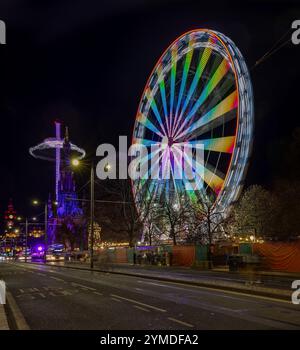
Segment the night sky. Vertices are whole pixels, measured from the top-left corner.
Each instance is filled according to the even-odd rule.
[[[118,135],[131,135],[138,103],[149,74],[163,51],[170,43],[185,31],[197,28],[210,28],[221,32],[230,37],[240,49],[249,67],[253,67],[256,61],[290,28],[293,21],[300,18],[300,1],[291,2],[257,1],[222,2],[208,1],[105,0],[43,1],[0,0],[0,18],[6,22],[7,32],[7,45],[0,45],[1,83],[0,105],[1,133],[0,214],[4,210],[10,197],[14,200],[15,206],[21,215],[32,215],[28,205],[31,198],[45,199],[54,187],[54,172],[52,164],[31,158],[27,149],[54,134],[53,120],[62,119],[69,127],[72,141],[86,149],[90,159],[94,154],[98,145],[105,142],[117,144]],[[296,127],[300,125],[299,99],[300,69],[300,47],[289,43],[262,64],[251,70],[255,101],[255,135],[253,155],[247,178],[247,185],[257,183],[269,187],[278,175],[277,170],[282,174],[284,152],[278,145],[282,143],[284,148]],[[88,174],[80,174],[79,183],[85,183]]]

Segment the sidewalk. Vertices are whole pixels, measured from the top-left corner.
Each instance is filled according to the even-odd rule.
[[[183,267],[172,267],[144,265],[118,264],[99,264],[95,263],[94,271],[125,275],[158,280],[166,282],[181,283],[191,285],[238,292],[259,295],[269,297],[291,300],[292,291],[291,286],[292,281],[297,279],[298,275],[290,274],[262,272],[256,273],[244,273],[246,272],[237,273],[215,270],[202,270]],[[74,262],[50,263],[46,265],[83,270],[89,270],[89,264],[85,263]]]
[[[9,328],[6,315],[4,307],[5,306],[0,304],[0,330],[9,330]]]

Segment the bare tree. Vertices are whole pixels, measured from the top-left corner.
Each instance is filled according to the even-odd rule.
[[[140,190],[133,191],[130,179],[126,179],[122,180],[116,180],[107,182],[105,186],[105,192],[109,195],[112,200],[112,205],[113,207],[110,212],[110,216],[109,220],[105,219],[104,225],[109,226],[111,230],[119,234],[125,233],[130,246],[134,246],[135,243],[139,235],[142,236],[143,227],[154,204],[153,195],[149,189],[148,184],[139,180],[141,186],[137,186]]]
[[[212,246],[214,242],[219,235],[224,233],[223,227],[225,223],[226,219],[223,213],[217,211],[212,198],[207,197],[203,197],[196,202],[191,203],[191,218],[189,221],[189,228],[187,237],[187,241],[192,242],[195,244],[209,244],[208,255],[209,268],[213,267],[212,266]]]
[[[191,208],[189,199],[185,195],[179,196],[173,200],[166,200],[159,204],[161,209],[162,216],[164,224],[164,229],[168,236],[168,237],[172,239],[174,245],[176,245],[179,239],[184,241],[188,228],[188,221],[190,217]]]
[[[161,208],[157,203],[153,201],[153,205],[149,208],[149,213],[146,218],[144,222],[143,229],[144,227],[144,241],[148,243],[150,244],[148,245],[156,244],[160,243],[160,242],[164,235],[163,234],[163,214]]]

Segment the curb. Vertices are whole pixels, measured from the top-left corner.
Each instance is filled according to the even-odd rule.
[[[11,293],[8,290],[6,293],[7,298],[8,312],[8,316],[7,314],[8,321],[11,321],[12,325],[11,329],[22,330],[30,330],[30,329],[20,309]]]
[[[153,276],[136,273],[125,272],[105,270],[95,268],[92,270],[89,268],[71,266],[61,265],[34,263],[30,262],[29,264],[36,265],[44,265],[52,267],[61,268],[68,268],[70,269],[94,272],[110,273],[111,274],[122,275],[160,281],[183,284],[188,285],[228,291],[259,296],[283,300],[287,300],[291,301],[292,290],[283,290],[279,289],[262,287],[253,285],[249,286],[219,281],[207,280],[203,280],[200,282],[196,281],[179,279],[175,278],[170,278],[158,276]]]

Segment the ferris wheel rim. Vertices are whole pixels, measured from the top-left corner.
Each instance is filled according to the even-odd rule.
[[[234,199],[230,198],[226,204],[226,197],[224,203],[220,203],[225,194],[224,190],[227,186],[231,186],[229,177],[233,168],[233,160],[237,158],[236,153],[238,137],[242,133],[240,120],[246,118],[248,119],[249,129],[250,136],[252,136],[254,122],[253,117],[253,104],[252,87],[247,67],[243,57],[237,47],[228,37],[223,34],[213,30],[200,28],[191,30],[184,33],[175,39],[164,51],[154,66],[148,78],[142,93],[139,103],[135,120],[135,126],[132,135],[132,145],[134,142],[136,125],[138,121],[138,117],[146,92],[150,85],[151,80],[157,70],[163,59],[166,55],[176,43],[180,42],[181,39],[194,33],[205,33],[214,37],[220,42],[223,48],[226,51],[228,60],[230,61],[231,69],[234,75],[237,94],[237,101],[236,124],[234,136],[234,141],[233,150],[230,157],[230,161],[226,171],[225,177],[221,188],[215,200],[215,206],[224,210],[237,198],[237,192],[241,192],[241,185],[239,184],[240,188],[235,188],[234,191]],[[241,114],[241,101],[240,99],[242,82],[240,77],[245,78],[246,82],[243,82],[244,88],[250,96],[247,103],[249,104],[246,117]],[[239,172],[240,174],[239,182],[242,183],[246,173],[246,169],[248,165],[248,159]],[[246,156],[249,159],[252,147],[252,137],[249,138],[248,150]],[[134,181],[132,181],[132,189],[134,192]],[[238,76],[238,68],[240,72],[242,72],[241,76]],[[221,53],[216,48],[216,52]],[[176,62],[180,61],[178,58]]]

